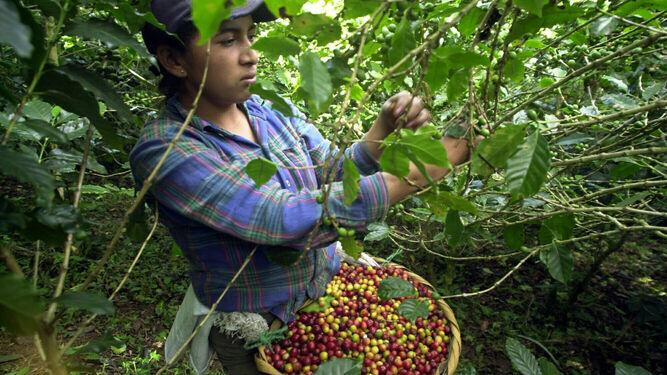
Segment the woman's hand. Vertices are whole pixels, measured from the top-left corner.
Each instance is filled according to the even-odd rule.
[[[425,107],[424,103],[420,97],[414,96],[407,91],[403,91],[394,95],[386,101],[383,105],[377,120],[378,124],[389,134],[398,128],[403,128],[414,129],[418,128],[431,120],[431,115],[429,110]]]

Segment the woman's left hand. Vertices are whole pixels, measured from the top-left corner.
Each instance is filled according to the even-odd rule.
[[[388,132],[392,132],[397,128],[401,128],[416,129],[430,121],[431,117],[430,111],[425,107],[424,103],[420,97],[414,96],[407,91],[403,91],[394,95],[386,101],[383,105],[378,118],[380,125]],[[404,122],[400,121],[405,111]]]

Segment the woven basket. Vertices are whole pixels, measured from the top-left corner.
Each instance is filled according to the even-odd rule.
[[[444,312],[445,316],[448,320],[451,331],[451,339],[448,348],[448,356],[447,360],[440,364],[436,372],[437,375],[454,375],[457,368],[461,351],[461,341],[460,330],[457,321],[451,308],[445,303],[443,299],[436,300],[439,309]],[[272,366],[269,362],[264,345],[258,348],[255,360],[258,371],[271,375],[284,375]],[[399,268],[406,270],[411,278],[418,283],[425,285],[434,290],[433,286],[420,276],[395,263],[387,262],[380,258],[374,258],[384,266],[389,266]],[[276,319],[269,329],[274,330],[280,328],[282,324],[281,320]],[[308,305],[312,301],[307,301],[304,306]]]

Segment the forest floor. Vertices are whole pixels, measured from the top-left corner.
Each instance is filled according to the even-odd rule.
[[[644,367],[655,375],[667,373],[667,254],[664,239],[632,238],[608,259],[573,306],[567,306],[567,289],[553,280],[537,260],[526,265],[493,291],[479,296],[447,301],[455,313],[462,332],[463,348],[459,369],[460,374],[511,374],[511,361],[504,352],[507,337],[517,338],[538,357],[546,357],[557,364],[564,374],[611,374],[617,361]],[[159,227],[128,283],[115,302],[116,312],[114,316],[97,318],[79,341],[78,349],[91,340],[114,339],[111,348],[80,355],[70,350],[72,368],[83,373],[152,374],[162,365],[163,346],[171,324],[188,284],[186,260],[172,249],[172,243],[163,227]],[[393,259],[411,269],[424,271],[420,274],[439,288],[441,294],[480,290],[491,285],[514,265],[515,259],[498,262],[450,262],[424,254],[408,253]],[[114,228],[115,223],[119,222],[132,194],[130,189],[84,196],[82,208],[91,219],[89,235],[78,247],[72,259],[69,285],[74,285],[84,279],[94,259],[98,259]],[[45,374],[30,338],[12,338],[0,331],[0,374]],[[126,239],[116,250],[109,265],[93,286],[93,290],[109,295],[121,279],[140,245]],[[58,274],[60,257],[50,252],[41,261],[39,285],[51,284]],[[63,332],[74,332],[82,320],[81,313],[65,312],[60,319]],[[31,269],[31,244],[19,244],[17,254],[26,270]],[[366,251],[382,256],[391,253],[388,243]],[[583,273],[591,259],[576,259],[577,273]],[[191,373],[182,359],[172,373]],[[216,363],[210,373],[222,373]]]

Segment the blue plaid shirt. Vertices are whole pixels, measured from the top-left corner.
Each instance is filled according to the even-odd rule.
[[[329,142],[295,110],[293,116],[287,117],[271,108],[269,103],[254,95],[240,107],[246,112],[259,143],[253,142],[209,123],[195,116],[158,173],[157,180],[150,190],[150,199],[157,200],[161,219],[190,262],[192,284],[198,299],[209,307],[215,302],[252,249],[258,245],[256,254],[219,304],[219,311],[271,312],[285,322],[292,320],[294,311],[307,297],[316,298],[324,294],[325,286],[338,271],[341,261],[335,256],[333,244],[338,237],[333,227],[321,227],[313,237],[310,251],[295,264],[285,267],[272,262],[267,257],[268,253],[305,248],[308,237],[323,213],[322,206],[316,202],[324,181],[323,166],[338,150],[331,151]],[[362,175],[359,195],[351,205],[343,204],[342,161],[335,166],[336,178],[326,203],[340,225],[362,231],[368,223],[382,219],[388,208],[387,188],[375,162],[360,142],[345,150],[345,156],[353,160]],[[148,123],[130,155],[130,161],[135,179],[140,186],[153,169],[184,121],[187,113],[176,98],[171,98],[159,118]],[[247,162],[263,156],[279,165],[278,172],[264,185],[258,188],[244,171]]]

